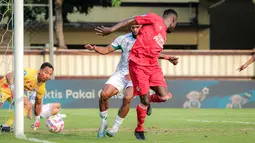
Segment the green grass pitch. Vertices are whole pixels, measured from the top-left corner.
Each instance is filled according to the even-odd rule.
[[[153,112],[152,115],[146,118],[145,129],[147,138],[146,143],[253,143],[255,140],[255,109],[167,109],[153,108]],[[25,119],[25,135],[29,138],[35,138],[52,142],[63,143],[110,143],[114,142],[119,143],[131,143],[142,142],[135,139],[133,133],[136,126],[136,113],[134,108],[132,108],[123,123],[116,137],[112,138],[106,137],[99,140],[96,135],[100,123],[98,109],[63,109],[61,112],[69,115],[64,119],[65,123],[65,128],[61,133],[57,134],[50,133],[45,126],[45,120],[41,119],[41,128],[34,132],[30,127],[34,120]],[[13,134],[2,134],[0,136],[0,143],[26,143],[30,141],[25,140],[15,139]],[[116,116],[117,109],[109,109],[108,118],[109,127],[111,127]],[[3,123],[11,113],[6,110],[0,110],[0,122]]]

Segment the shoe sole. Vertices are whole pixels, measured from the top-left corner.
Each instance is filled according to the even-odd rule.
[[[144,139],[142,139],[140,135],[138,134],[136,134],[136,131],[134,134],[136,138],[136,139],[140,140],[146,140],[146,138]]]
[[[115,135],[109,131],[107,129],[106,134],[108,137],[114,137]]]

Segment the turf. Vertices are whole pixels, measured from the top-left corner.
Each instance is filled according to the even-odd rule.
[[[149,143],[250,143],[255,141],[255,109],[165,109],[154,108],[151,116],[147,117],[145,126],[147,141]],[[33,121],[32,120],[25,119],[25,135],[29,138],[35,138],[52,142],[65,143],[110,143],[114,142],[129,143],[142,142],[137,140],[136,140],[133,134],[136,123],[136,114],[135,109],[131,109],[129,114],[124,121],[119,132],[116,137],[112,138],[106,137],[102,139],[98,139],[96,136],[97,129],[99,126],[99,116],[98,109],[63,109],[62,113],[69,115],[64,119],[65,123],[65,128],[61,133],[57,134],[50,133],[45,126],[45,120],[42,120],[40,130],[34,131],[29,128]],[[0,136],[0,143],[24,143],[29,141],[14,138],[13,134],[2,134]],[[110,109],[108,115],[109,127],[111,127],[115,118],[118,109]],[[0,114],[0,123],[4,122],[10,112],[1,109]]]

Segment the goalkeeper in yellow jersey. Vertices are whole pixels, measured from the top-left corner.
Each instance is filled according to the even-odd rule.
[[[38,70],[27,68],[24,69],[24,91],[32,91],[36,92],[36,96],[34,109],[35,113],[35,121],[33,125],[34,130],[35,130],[40,127],[40,116],[42,105],[42,100],[44,95],[46,91],[46,87],[45,85],[46,81],[50,80],[54,70],[53,66],[50,63],[46,62],[41,65],[41,66],[39,70]],[[15,97],[14,88],[15,88],[13,80],[14,76],[12,72],[11,72],[6,75],[0,80],[0,106],[1,108],[3,104],[7,99],[11,104],[14,97]],[[12,115],[4,124],[0,126],[0,131],[3,132],[10,132],[14,121],[14,116]],[[24,116],[27,116],[29,110],[31,110],[32,106],[27,96],[25,94],[24,96]]]

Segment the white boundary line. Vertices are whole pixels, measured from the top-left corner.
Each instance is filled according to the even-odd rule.
[[[55,142],[51,142],[46,140],[42,140],[35,138],[26,138],[26,140],[27,140],[35,142],[46,143],[57,143]]]
[[[226,121],[222,120],[224,121],[220,121],[206,120],[199,120],[189,119],[185,121],[194,122],[201,122],[214,123],[212,122],[217,123],[228,123],[243,124],[255,124],[255,122],[250,122],[236,121]]]
[[[16,137],[19,139],[28,140],[34,142],[47,143],[57,143],[55,142],[51,142],[46,140],[42,140],[35,138],[28,138],[24,136],[25,137]]]

